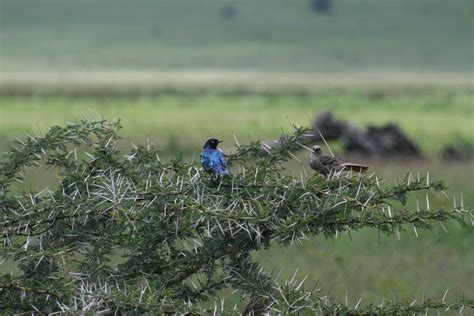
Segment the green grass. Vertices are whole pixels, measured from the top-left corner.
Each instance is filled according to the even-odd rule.
[[[446,225],[449,233],[447,234],[437,226],[438,236],[431,232],[419,232],[419,238],[415,237],[410,227],[407,232],[402,233],[400,241],[385,236],[380,239],[375,230],[365,230],[351,233],[351,239],[347,234],[335,240],[327,240],[321,237],[313,238],[302,245],[296,245],[285,248],[275,245],[265,252],[256,256],[268,271],[282,269],[282,279],[289,279],[298,267],[297,277],[301,279],[307,275],[307,287],[317,283],[323,295],[329,292],[343,303],[347,290],[349,301],[352,306],[362,297],[364,303],[374,302],[380,303],[383,298],[404,301],[420,300],[424,293],[426,297],[439,298],[449,289],[451,299],[462,297],[474,297],[474,289],[471,276],[474,270],[468,262],[473,262],[474,258],[467,245],[474,243],[473,230],[465,231],[454,225]]]
[[[198,1],[174,0],[157,1],[143,0],[104,0],[100,1],[80,0],[71,1],[57,0],[0,0],[0,40],[1,70],[9,72],[39,72],[105,70],[135,70],[220,69],[261,71],[316,72],[455,72],[468,73],[472,71],[472,28],[474,7],[470,0],[393,0],[389,1],[367,0],[335,0],[334,12],[326,17],[309,11],[309,0],[286,1],[282,0],[251,1],[247,0],[237,2],[205,0]],[[222,7],[233,5],[239,13],[234,19],[225,19],[220,14]]]
[[[124,138],[136,142],[143,142],[147,137],[164,149],[182,150],[188,153],[199,151],[205,139],[215,136],[224,140],[223,148],[233,147],[233,132],[242,143],[252,139],[270,140],[278,136],[282,130],[289,130],[291,121],[306,126],[317,112],[330,110],[339,118],[364,126],[371,124],[379,125],[389,122],[396,122],[416,141],[424,152],[430,155],[437,154],[443,147],[460,139],[472,140],[474,111],[472,104],[473,92],[466,88],[411,88],[396,87],[391,89],[363,88],[341,89],[343,88],[323,89],[309,93],[220,94],[205,93],[201,94],[167,94],[151,97],[79,97],[57,96],[40,97],[6,96],[0,97],[0,142],[6,143],[14,137],[28,132],[32,133],[45,132],[50,125],[78,120],[81,115],[122,119],[124,127]]]
[[[255,256],[269,271],[282,269],[282,279],[290,278],[298,267],[297,277],[302,278],[308,275],[307,285],[318,283],[318,287],[324,290],[324,295],[328,290],[343,303],[347,292],[349,301],[353,306],[361,297],[363,303],[376,302],[380,303],[382,298],[406,301],[420,300],[424,293],[426,297],[441,298],[447,289],[451,299],[462,296],[474,298],[474,284],[472,280],[474,254],[471,250],[474,239],[474,228],[461,227],[456,223],[443,224],[448,232],[438,224],[434,225],[434,231],[418,231],[418,239],[410,226],[406,227],[406,231],[400,233],[400,241],[395,237],[379,236],[376,230],[367,229],[342,235],[338,239],[328,240],[323,237],[314,237],[300,245],[296,244],[286,248],[274,244],[268,251]],[[447,191],[448,199],[442,195],[429,195],[430,207],[449,207],[453,205],[452,195],[456,196],[457,206],[463,194],[464,205],[474,205],[474,193],[473,188],[474,162],[446,164],[438,161],[417,161],[397,163],[387,161],[371,162],[371,169],[380,177],[386,179],[386,185],[395,184],[395,177],[400,180],[405,172],[419,173],[423,176],[429,171],[431,179],[443,179],[450,188]],[[409,200],[408,207],[415,208],[417,198],[422,208],[427,206],[425,193],[413,195]]]
[[[321,88],[305,92],[278,90],[264,93],[242,92],[213,93],[209,92],[174,92],[139,95],[125,93],[92,95],[74,93],[19,95],[0,94],[0,149],[5,150],[15,136],[46,131],[49,125],[79,120],[81,115],[122,119],[124,128],[121,134],[124,138],[122,145],[126,147],[128,141],[144,143],[147,137],[163,149],[163,155],[184,151],[188,160],[193,152],[198,154],[205,139],[214,136],[224,139],[224,151],[230,150],[233,145],[233,132],[243,144],[250,139],[270,140],[291,127],[289,121],[307,125],[309,117],[322,110],[332,110],[337,117],[362,125],[396,122],[418,143],[426,155],[427,160],[411,161],[383,160],[369,161],[372,170],[389,183],[401,178],[408,171],[424,174],[428,171],[431,179],[443,179],[450,189],[446,192],[449,196],[456,195],[458,203],[462,192],[466,206],[474,206],[474,166],[472,161],[463,163],[444,163],[437,158],[442,147],[461,140],[474,144],[472,92],[469,88],[443,87],[412,87],[394,86],[390,88],[369,87]],[[474,242],[474,229],[461,227],[453,222],[446,225],[449,233],[445,233],[441,226],[435,224],[436,232],[420,232],[417,239],[411,227],[401,234],[401,240],[379,236],[375,230],[366,229],[332,240],[315,237],[301,245],[295,245],[285,248],[275,245],[256,257],[269,270],[283,268],[281,279],[290,278],[298,267],[297,278],[301,279],[308,274],[307,285],[310,287],[319,280],[318,287],[344,302],[346,294],[352,307],[362,297],[362,303],[380,302],[382,298],[411,301],[421,298],[424,292],[426,297],[441,298],[449,288],[448,298],[474,297],[473,268],[474,254],[471,250]],[[35,187],[42,181],[56,181],[51,172],[27,173],[30,178],[27,184]],[[453,202],[440,195],[430,198],[432,207],[441,205],[450,206]],[[288,167],[298,175],[302,166],[294,160]],[[225,290],[223,295],[229,302],[239,302],[236,296]],[[14,265],[4,265],[0,270],[5,271],[15,270]],[[298,152],[299,158],[306,159],[307,151]],[[418,195],[420,202],[424,205],[425,195]],[[411,199],[408,204],[413,207],[415,200]]]
[[[49,126],[88,117],[121,118],[124,126],[122,146],[127,147],[129,141],[144,143],[147,138],[163,149],[164,156],[182,151],[189,157],[199,152],[205,139],[216,136],[224,140],[223,149],[228,152],[233,146],[233,133],[242,144],[254,139],[271,140],[290,128],[290,121],[306,126],[315,113],[329,109],[339,118],[364,126],[395,122],[419,144],[428,159],[420,161],[370,161],[371,169],[390,182],[407,171],[429,173],[433,179],[443,179],[458,200],[463,192],[465,205],[474,205],[474,162],[446,164],[438,159],[439,151],[447,145],[462,142],[474,144],[474,92],[465,84],[472,75],[474,4],[468,0],[357,0],[335,0],[335,12],[326,17],[308,11],[309,0],[222,1],[78,0],[0,0],[0,152],[5,151],[17,135],[45,133]],[[363,304],[393,298],[410,301],[421,296],[440,298],[449,289],[448,298],[474,297],[473,230],[447,224],[448,234],[438,225],[436,232],[420,232],[418,240],[411,229],[401,234],[401,240],[378,236],[375,230],[364,230],[333,240],[315,237],[301,245],[282,248],[275,245],[257,257],[268,270],[283,268],[281,279],[291,276],[297,267],[300,280],[307,274],[309,287],[319,279],[319,286],[344,302],[346,293],[352,307],[361,296]],[[51,171],[28,172],[27,187],[57,181]],[[224,19],[219,12],[225,5],[233,5],[240,13],[233,19]],[[432,198],[432,205],[451,205],[441,197]],[[290,168],[299,175],[301,165],[292,161]],[[3,273],[16,267],[4,263],[0,268]],[[224,296],[235,301],[236,297],[225,291]],[[306,160],[307,152],[299,152],[299,156]]]

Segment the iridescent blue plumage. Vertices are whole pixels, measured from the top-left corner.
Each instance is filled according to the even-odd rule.
[[[224,175],[229,173],[227,169],[227,162],[222,152],[217,149],[217,145],[222,141],[215,139],[209,139],[205,144],[201,153],[200,158],[201,164],[204,169],[209,172],[219,176]]]

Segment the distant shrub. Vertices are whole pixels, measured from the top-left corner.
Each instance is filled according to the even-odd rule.
[[[474,158],[474,143],[473,143],[466,139],[458,139],[457,141],[447,146],[442,150],[441,155],[444,160],[452,161],[456,161],[469,160]]]
[[[222,7],[220,11],[221,16],[226,19],[232,19],[237,17],[239,12],[238,13],[238,9],[235,6],[231,5],[227,5],[223,7]]]
[[[312,10],[313,10],[320,13],[327,13],[331,11],[333,6],[332,0],[312,0],[311,2],[311,6]]]

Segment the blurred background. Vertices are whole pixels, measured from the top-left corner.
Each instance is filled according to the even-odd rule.
[[[166,158],[181,152],[187,160],[198,154],[205,140],[214,136],[224,140],[222,148],[227,153],[234,149],[234,133],[241,144],[257,139],[269,142],[291,128],[291,123],[319,127],[337,155],[369,164],[379,178],[385,178],[387,185],[393,184],[407,172],[430,174],[430,179],[443,180],[448,187],[447,196],[430,196],[433,206],[453,206],[453,195],[458,203],[474,206],[474,67],[474,2],[467,0],[264,0],[259,1],[111,0],[0,0],[0,153],[8,150],[15,138],[30,134],[44,134],[49,126],[87,118],[121,119],[123,124],[121,146],[126,150],[132,143],[144,143],[148,139],[161,148]],[[440,298],[449,289],[448,297],[474,297],[474,230],[450,222],[445,227],[435,226],[434,232],[421,232],[418,239],[410,228],[397,239],[380,236],[373,230],[364,230],[332,240],[316,237],[303,244],[284,248],[275,245],[263,254],[254,255],[269,269],[283,269],[282,277],[291,276],[297,267],[298,278],[308,275],[307,285],[316,284],[344,302],[346,298],[353,306],[361,297],[363,303],[382,301],[382,297],[411,301],[422,296]],[[32,172],[24,188],[54,187],[58,181],[51,170]],[[299,175],[305,166],[294,160],[288,170]],[[309,152],[295,153],[305,162]],[[220,294],[234,301],[229,290]],[[408,205],[416,205],[414,197]]]

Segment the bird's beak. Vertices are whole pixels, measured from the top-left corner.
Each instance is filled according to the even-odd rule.
[[[218,141],[218,143],[222,143],[224,141]]]

